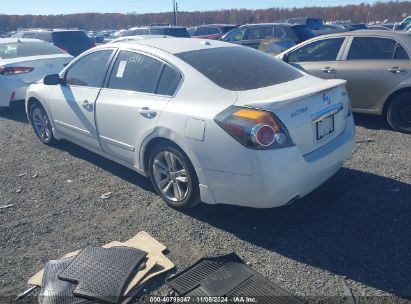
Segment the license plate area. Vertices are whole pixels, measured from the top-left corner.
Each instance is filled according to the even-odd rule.
[[[322,139],[327,137],[333,133],[334,133],[335,128],[334,119],[334,115],[329,115],[331,116],[326,117],[321,120],[316,122],[316,137],[317,141],[322,140]]]

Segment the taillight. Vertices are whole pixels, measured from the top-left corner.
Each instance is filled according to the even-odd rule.
[[[8,76],[11,75],[15,75],[19,74],[28,73],[32,71],[34,69],[30,67],[0,67],[0,75]]]
[[[216,116],[214,120],[219,125],[228,133],[243,145],[249,148],[262,150],[267,149],[273,149],[293,146],[293,143],[286,128],[278,118],[273,113],[261,110],[232,106]]]

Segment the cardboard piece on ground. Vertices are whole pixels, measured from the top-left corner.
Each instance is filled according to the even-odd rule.
[[[139,249],[148,252],[148,259],[146,263],[146,267],[141,271],[138,272],[127,288],[125,294],[128,294],[137,284],[146,282],[153,277],[164,272],[174,268],[174,264],[161,253],[168,248],[153,238],[146,232],[142,231],[132,238],[124,243],[118,242],[112,242],[103,246],[104,248],[108,248],[116,246],[127,246]],[[41,286],[44,270],[41,270],[28,280],[28,285],[34,285]],[[64,257],[77,255],[80,251],[80,250],[66,254]]]

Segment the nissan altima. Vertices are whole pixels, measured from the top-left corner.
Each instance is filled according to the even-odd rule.
[[[200,202],[211,204],[218,203],[263,208],[275,207],[290,203],[314,190],[337,172],[352,152],[354,137],[354,127],[349,98],[343,80],[323,80],[300,71],[268,55],[253,49],[218,41],[194,39],[169,38],[122,42],[100,46],[80,55],[59,74],[49,75],[29,88],[26,98],[26,110],[35,133],[42,142],[49,145],[60,139],[66,139],[149,177],[155,190],[167,204],[175,208],[189,208]]]

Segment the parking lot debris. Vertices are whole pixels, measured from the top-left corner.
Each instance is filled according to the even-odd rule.
[[[73,180],[69,179],[68,178],[67,183],[73,183]]]
[[[94,247],[89,246],[80,252],[67,267],[58,276],[59,279],[71,282],[75,282],[77,285],[72,293],[76,296],[90,298],[112,303],[119,303],[125,287],[132,273],[137,270],[139,266],[145,259],[147,252],[142,251],[131,247],[114,247],[110,248]]]
[[[15,192],[16,193],[21,193],[22,189],[22,187],[18,188]]]
[[[147,259],[145,268],[140,271],[138,271],[130,281],[124,292],[125,298],[123,303],[127,303],[140,294],[147,282],[157,276],[174,268],[174,264],[162,253],[168,248],[151,236],[151,235],[144,231],[142,231],[124,243],[115,241],[103,246],[105,248],[120,247],[118,246],[127,247],[132,247],[147,252]],[[40,286],[42,285],[44,270],[41,270],[28,280],[28,284]],[[63,258],[76,256],[81,251],[77,251],[66,254]]]
[[[376,141],[372,139],[366,139],[364,140],[357,140],[356,143],[371,143]]]
[[[110,198],[112,194],[112,192],[109,192],[102,194],[100,198],[104,200],[106,200]]]
[[[19,174],[18,177],[23,177],[29,174],[27,173],[21,173],[23,174]]]
[[[40,286],[32,286],[26,290],[18,295],[14,300],[14,301],[18,301],[24,298],[30,294],[38,288]]]
[[[343,278],[343,282],[344,296],[346,297],[347,301],[348,304],[356,304],[356,302],[353,294],[352,291],[347,285],[346,281]]]
[[[10,205],[0,206],[0,209],[6,209],[11,208],[15,206],[14,204],[8,204]]]
[[[38,177],[38,174],[35,174],[31,177],[34,178]]]
[[[302,304],[304,302],[270,281],[245,264],[239,256],[233,253],[227,255],[215,257],[206,257],[201,259],[193,265],[184,270],[167,280],[167,283],[176,291],[179,296],[189,296],[201,295],[207,297],[223,297],[240,301],[244,295],[261,295],[261,299],[255,298],[255,302],[273,303]]]

